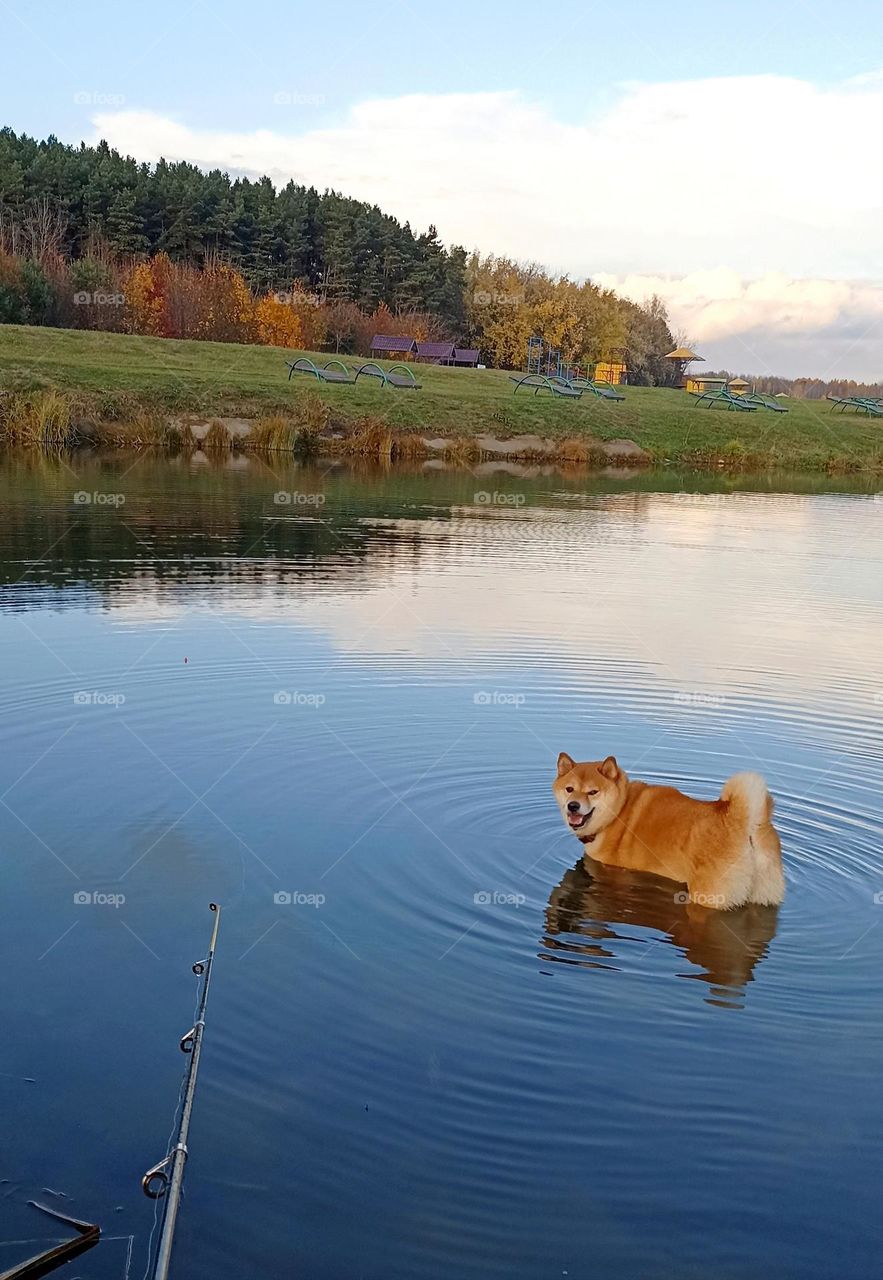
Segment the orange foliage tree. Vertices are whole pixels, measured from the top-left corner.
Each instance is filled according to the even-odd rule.
[[[125,280],[123,290],[126,301],[126,328],[132,333],[164,336],[165,304],[159,276],[154,270],[155,259],[134,266]]]
[[[129,332],[159,336],[233,342],[250,342],[256,335],[255,305],[250,289],[242,276],[227,264],[216,262],[210,263],[202,270],[190,265],[172,262],[166,254],[160,253],[148,261],[135,265],[126,278],[124,285]]]
[[[291,294],[269,294],[256,300],[243,276],[227,263],[214,259],[201,268],[173,261],[163,252],[130,267],[124,279],[125,325],[129,332],[158,336],[242,343],[250,342],[320,352],[330,340],[339,349],[348,347],[367,354],[373,333],[414,336],[419,342],[449,337],[445,324],[432,314],[414,311],[395,314],[382,304],[370,315],[351,303],[330,304],[294,284]]]
[[[308,303],[294,303],[293,310],[299,320],[301,328],[301,345],[304,350],[321,350],[325,345],[328,335],[328,328],[327,309],[321,306]]]
[[[271,294],[260,299],[255,306],[256,338],[259,343],[281,347],[298,348],[302,345],[303,328],[300,316],[290,306]]]

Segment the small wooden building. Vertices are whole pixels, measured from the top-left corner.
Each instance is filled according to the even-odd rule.
[[[415,347],[415,358],[421,362],[439,364],[450,364],[454,362],[455,350],[453,343],[449,342],[416,342]]]
[[[453,361],[454,365],[466,367],[475,367],[479,364],[480,352],[478,349],[473,349],[455,348]]]
[[[611,350],[609,355],[595,364],[593,375],[594,381],[603,381],[615,385],[626,384],[628,379],[628,350],[623,348],[616,348]]]
[[[725,377],[691,374],[686,376],[685,389],[696,394],[703,394],[707,392],[722,391],[725,387],[735,396],[745,395],[750,390],[750,383],[744,379],[736,378],[728,381]]]
[[[722,390],[726,384],[726,379],[721,377],[708,376],[697,374],[688,374],[685,379],[684,390],[696,394],[704,394],[705,392]]]
[[[370,352],[372,356],[403,356],[412,357],[416,354],[417,344],[414,338],[407,336],[375,334],[372,340]]]

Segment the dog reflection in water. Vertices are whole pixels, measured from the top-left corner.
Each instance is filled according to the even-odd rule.
[[[669,880],[649,874],[597,863],[586,857],[565,873],[559,884],[552,890],[547,908],[543,958],[590,968],[617,969],[644,939],[630,930],[639,928],[659,931],[699,972],[678,975],[703,980],[711,987],[710,1003],[737,1006],[743,987],[752,980],[755,967],[763,959],[776,932],[778,907],[751,903],[725,912],[711,911],[690,902],[686,892],[678,892]]]

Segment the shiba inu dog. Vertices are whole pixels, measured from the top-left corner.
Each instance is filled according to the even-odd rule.
[[[728,909],[748,903],[775,905],[782,901],[785,889],[779,837],[771,822],[773,802],[762,776],[748,772],[734,775],[724,785],[719,800],[701,801],[689,797],[674,788],[631,781],[612,755],[599,762],[576,763],[567,753],[559,754],[553,790],[566,825],[584,845],[584,855],[601,863],[652,873],[686,885],[691,903],[714,909]]]

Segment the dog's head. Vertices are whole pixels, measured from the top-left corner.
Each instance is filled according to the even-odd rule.
[[[583,839],[596,835],[612,822],[622,808],[628,779],[612,755],[602,761],[577,763],[566,753],[560,753],[557,763],[557,774],[553,783],[553,791],[566,824],[578,836]]]

